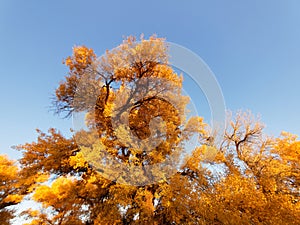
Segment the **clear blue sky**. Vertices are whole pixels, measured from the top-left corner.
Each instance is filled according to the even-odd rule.
[[[72,46],[83,44],[93,48],[98,55],[120,44],[123,36],[145,34],[146,37],[154,33],[171,41],[187,47],[202,57],[216,75],[224,94],[227,108],[233,110],[248,109],[261,114],[262,120],[267,126],[266,131],[270,134],[278,135],[282,129],[300,135],[300,100],[300,1],[258,0],[245,1],[235,0],[218,1],[214,0],[207,1],[193,0],[186,1],[172,0],[126,1],[122,0],[92,1],[67,0],[39,1],[6,1],[0,2],[0,96],[1,110],[0,153],[7,153],[13,158],[21,156],[12,150],[10,146],[32,141],[36,139],[35,127],[45,131],[50,127],[57,127],[65,133],[73,126],[71,120],[62,120],[49,113],[50,98],[58,84],[67,72],[65,66],[61,64],[63,58],[71,54]]]

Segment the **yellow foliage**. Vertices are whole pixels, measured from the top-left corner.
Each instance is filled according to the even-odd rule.
[[[20,186],[22,185],[22,180],[21,180],[19,168],[17,166],[14,161],[10,160],[6,155],[0,155],[0,224],[9,224],[10,219],[12,219],[14,215],[14,211],[9,207],[17,204],[21,202],[24,196],[23,190]]]
[[[23,198],[24,197],[18,194],[12,194],[14,195],[9,195],[2,201],[7,202],[11,202],[18,203],[22,201]]]
[[[86,161],[82,152],[77,153],[75,156],[71,156],[69,159],[70,167],[71,165],[74,169],[86,167]]]

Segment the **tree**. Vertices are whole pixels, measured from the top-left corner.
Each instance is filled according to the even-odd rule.
[[[6,155],[0,155],[0,223],[4,225],[9,224],[10,219],[12,219],[14,215],[13,216],[14,210],[10,207],[17,204],[22,200],[22,196],[18,194],[19,192],[18,183],[18,179],[19,170],[18,168],[13,161],[9,160]]]
[[[133,37],[129,37],[117,48],[98,58],[92,49],[82,46],[73,48],[73,54],[63,62],[69,67],[69,74],[56,90],[55,107],[57,113],[63,113],[67,116],[82,112],[86,113],[85,121],[88,129],[77,130],[71,138],[66,138],[53,128],[47,133],[40,132],[37,142],[22,145],[18,148],[24,152],[20,161],[22,173],[30,177],[36,175],[50,177],[49,182],[37,184],[34,188],[33,199],[43,205],[40,211],[28,210],[27,214],[32,220],[31,224],[185,224],[295,224],[300,220],[299,207],[299,155],[300,145],[295,136],[287,134],[277,139],[265,138],[262,133],[263,126],[246,113],[239,113],[235,119],[231,119],[222,140],[218,142],[208,131],[208,127],[200,117],[186,118],[185,109],[189,99],[181,94],[182,78],[168,64],[168,49],[163,39],[152,37],[148,40],[142,38],[138,44]],[[179,164],[186,142],[194,135],[199,135],[199,142],[189,155],[185,156],[183,164]],[[165,167],[155,167],[161,164]]]
[[[212,216],[209,220],[215,220],[219,224],[297,224],[300,218],[300,210],[299,169],[300,163],[299,158],[300,142],[296,140],[296,136],[283,132],[281,137],[276,139],[264,136],[262,132],[264,126],[249,113],[238,112],[235,119],[230,120],[223,139],[218,148],[219,152],[213,162],[223,166],[225,174],[203,198],[209,202],[207,215]]]
[[[203,173],[191,170],[187,167],[181,168],[173,178],[169,180],[169,175],[174,173],[172,166],[178,162],[181,156],[180,152],[185,148],[184,143],[194,134],[205,135],[203,119],[198,117],[185,118],[184,111],[189,99],[181,94],[182,77],[178,76],[168,64],[167,48],[163,39],[152,37],[148,40],[141,39],[141,43],[137,43],[133,37],[129,37],[124,43],[114,50],[106,52],[105,56],[97,58],[93,50],[83,46],[75,47],[72,55],[63,62],[69,67],[69,74],[56,90],[55,106],[58,113],[65,113],[69,117],[71,113],[86,112],[86,123],[89,129],[77,131],[71,139],[64,138],[61,134],[53,129],[47,134],[41,132],[36,143],[28,144],[18,147],[24,150],[24,155],[20,162],[24,171],[28,171],[32,174],[39,173],[57,177],[50,186],[44,185],[37,188],[33,197],[37,201],[42,203],[44,208],[51,211],[51,215],[47,216],[44,212],[34,213],[34,219],[32,223],[77,224],[144,224],[173,223],[173,219],[187,221],[188,212],[181,218],[166,211],[177,196],[188,205],[188,200],[179,194],[177,188],[169,188],[178,183],[192,187],[197,185],[202,186],[205,182]],[[95,158],[101,161],[106,158],[105,165],[96,165]],[[162,171],[155,165],[163,163],[167,168]],[[113,160],[115,164],[111,165],[109,160]],[[134,186],[127,185],[134,183]],[[106,170],[104,174],[100,172]]]
[[[16,215],[15,208],[21,201],[25,200],[28,195],[34,191],[37,186],[47,180],[48,176],[43,174],[39,172],[33,173],[29,173],[32,171],[26,170],[21,170],[19,166],[16,161],[11,160],[5,155],[0,155],[0,224],[3,225],[10,224],[11,219],[17,216]]]

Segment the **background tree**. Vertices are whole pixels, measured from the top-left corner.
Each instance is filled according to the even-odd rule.
[[[10,224],[9,222],[14,216],[14,211],[11,207],[17,204],[22,201],[22,197],[23,196],[19,195],[19,191],[20,187],[18,181],[19,170],[14,161],[10,160],[4,155],[0,155],[0,224],[7,225],[5,224]]]
[[[39,172],[32,173],[28,170],[21,170],[19,164],[15,161],[11,160],[5,155],[0,155],[0,224],[3,225],[10,224],[11,220],[12,219],[17,216],[16,213],[16,207],[22,200],[26,200],[31,192],[32,193],[39,184],[42,183],[48,179],[48,176]]]
[[[55,106],[59,114],[65,112],[67,116],[79,112],[85,112],[88,130],[77,131],[72,138],[66,138],[53,128],[47,133],[40,132],[37,142],[26,144],[18,147],[23,151],[23,157],[20,161],[23,174],[30,176],[37,174],[51,177],[47,184],[41,184],[36,187],[32,198],[43,205],[40,211],[28,210],[27,214],[32,220],[31,224],[226,224],[297,224],[300,218],[299,209],[299,143],[295,136],[285,133],[278,139],[264,137],[262,133],[263,126],[247,113],[240,113],[230,120],[223,138],[218,144],[212,137],[202,119],[197,117],[185,118],[184,110],[188,102],[187,98],[181,94],[182,78],[174,72],[168,64],[168,49],[163,40],[155,37],[136,43],[134,38],[130,37],[114,50],[106,52],[105,56],[98,59],[93,50],[83,46],[75,47],[72,55],[64,61],[69,68],[69,74],[56,90]],[[150,170],[151,166],[162,162],[171,157],[177,165],[186,143],[195,133],[200,135],[199,145],[184,160],[184,164],[171,175],[170,171]],[[158,145],[151,145],[153,127],[156,132],[153,136],[161,140]],[[117,164],[113,171],[109,158],[128,166],[122,167]],[[92,162],[96,159],[105,159],[102,167]],[[164,120],[163,130],[160,122],[153,123],[158,116]],[[147,144],[136,144],[135,140],[150,140]],[[169,94],[167,100],[160,97],[161,92]],[[124,125],[124,119],[128,118],[129,128]],[[130,177],[124,169],[129,167]],[[127,185],[135,181],[135,185]]]
[[[203,199],[206,199],[209,203],[205,212],[210,216],[209,220],[216,221],[217,224],[297,224],[300,218],[300,210],[299,167],[300,163],[299,158],[299,141],[297,141],[296,136],[283,132],[281,137],[276,139],[265,137],[262,132],[264,126],[248,112],[239,112],[235,117],[230,119],[223,140],[218,147],[219,150],[216,157],[212,162],[222,167],[224,173],[209,191],[204,194]]]

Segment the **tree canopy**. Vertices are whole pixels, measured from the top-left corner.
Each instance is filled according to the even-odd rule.
[[[65,59],[64,64],[69,68],[69,73],[59,85],[55,93],[54,106],[57,113],[62,113],[67,117],[73,114],[84,112],[86,129],[75,130],[72,137],[66,137],[52,127],[47,133],[40,131],[37,141],[18,146],[23,155],[19,162],[19,167],[5,157],[0,157],[1,188],[0,193],[0,213],[8,213],[7,219],[12,215],[6,206],[16,204],[22,200],[22,196],[30,193],[30,197],[40,205],[40,210],[30,209],[23,213],[31,220],[27,224],[35,225],[73,224],[83,225],[106,224],[191,224],[298,224],[300,220],[300,142],[295,135],[285,132],[278,138],[269,137],[263,134],[263,125],[248,112],[239,112],[234,116],[229,116],[227,126],[220,140],[215,137],[201,116],[187,117],[186,110],[189,99],[182,94],[182,82],[184,77],[176,73],[168,63],[168,49],[164,40],[153,36],[148,41],[142,37],[138,43],[134,37],[127,38],[119,47],[107,52],[98,58],[93,50],[84,46],[74,46],[73,54]],[[198,144],[187,154],[181,154],[186,150],[188,141],[196,134]],[[21,192],[15,186],[19,181]]]

